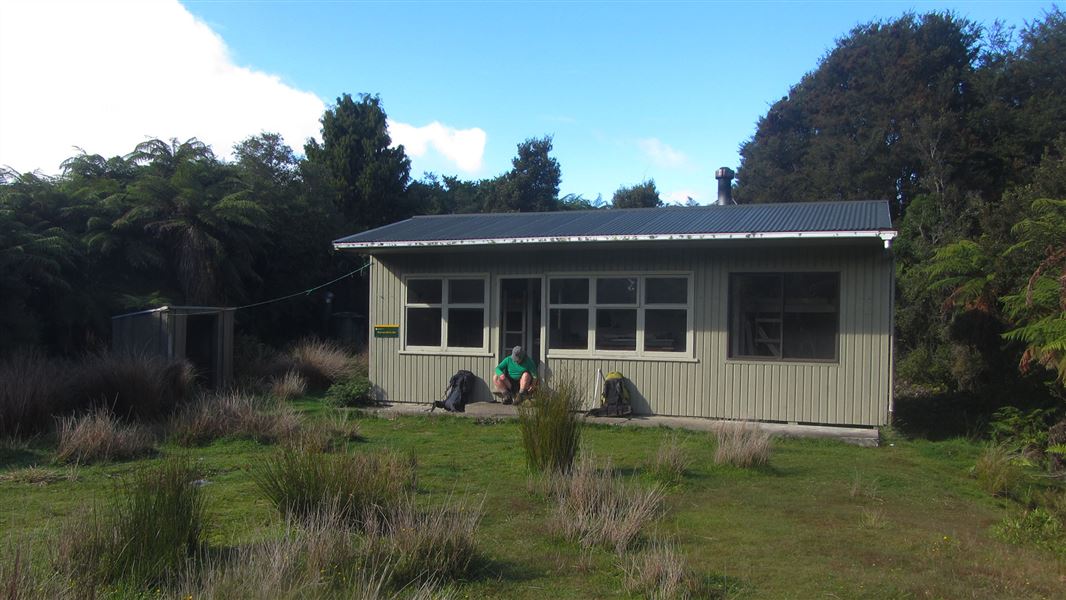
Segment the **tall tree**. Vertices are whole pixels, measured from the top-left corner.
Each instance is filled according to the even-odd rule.
[[[612,208],[648,208],[659,207],[663,205],[654,181],[650,179],[643,182],[628,187],[622,186],[614,193],[612,200]]]
[[[551,136],[528,139],[518,145],[516,157],[512,161],[512,169],[493,184],[488,184],[490,194],[486,194],[484,210],[492,212],[527,212],[550,211],[558,208],[558,197],[561,178],[561,169],[557,160],[550,155],[553,146]]]
[[[877,199],[891,200],[894,213],[899,216],[917,193],[924,191],[941,195],[960,183],[971,166],[967,153],[972,150],[964,121],[975,100],[970,93],[979,38],[977,25],[948,14],[908,15],[892,22],[877,22],[856,27],[808,74],[760,120],[754,137],[742,146],[736,199],[741,202]]]
[[[402,146],[392,147],[392,142],[387,130],[387,117],[377,96],[361,94],[358,101],[345,94],[337,99],[336,105],[327,110],[322,117],[322,142],[312,139],[305,145],[307,171],[313,184],[316,177],[324,178],[323,189],[331,194],[345,220],[344,229],[348,233],[387,224],[410,216],[405,200],[405,192],[409,181],[410,163]]]

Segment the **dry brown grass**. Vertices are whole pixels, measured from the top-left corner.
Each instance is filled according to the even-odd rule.
[[[92,462],[130,459],[151,454],[154,450],[154,439],[150,431],[141,425],[124,423],[107,410],[97,410],[80,417],[68,417],[60,419],[57,432],[58,444],[56,452],[56,461],[62,462],[88,463]]]
[[[682,443],[679,434],[672,433],[663,438],[657,451],[656,458],[651,470],[657,478],[668,483],[678,483],[683,479],[692,462],[691,457]]]
[[[307,382],[302,375],[294,371],[288,371],[283,375],[273,378],[270,383],[270,394],[280,400],[289,400],[303,396],[307,390]]]
[[[361,430],[359,422],[349,416],[346,412],[337,411],[323,418],[317,418],[303,421],[297,431],[282,440],[285,446],[290,449],[320,452],[325,452],[335,450],[351,442],[358,441],[361,437]]]
[[[418,510],[412,502],[402,503],[383,520],[363,519],[367,523],[364,559],[369,565],[388,565],[395,585],[402,587],[417,581],[430,581],[461,578],[467,575],[478,551],[477,529],[483,513],[483,505],[464,500],[458,502],[449,497],[442,505],[426,510]]]
[[[555,500],[552,522],[553,529],[567,539],[578,542],[583,546],[607,546],[622,556],[640,536],[646,525],[661,517],[664,497],[662,487],[640,488],[617,479],[608,462],[603,469],[597,468],[592,457],[584,456],[576,462],[570,473],[555,473],[544,476],[547,494]]]
[[[248,395],[238,391],[205,395],[195,402],[182,408],[171,420],[170,427],[172,439],[182,446],[202,445],[224,437],[231,437],[252,439],[265,443],[272,443],[294,436],[300,429],[300,419],[290,407],[272,400]]]
[[[28,467],[11,470],[0,474],[0,483],[11,483],[41,486],[61,481],[76,482],[79,477],[79,471],[76,465],[63,469],[50,469],[33,465]]]
[[[47,430],[51,425],[52,415],[58,396],[59,387],[64,371],[64,366],[61,362],[48,359],[37,353],[29,353],[14,356],[0,362],[0,436],[17,436],[28,435]]]
[[[657,541],[626,559],[623,565],[625,587],[628,592],[653,600],[669,600],[707,597],[701,592],[701,582],[689,566],[687,557],[674,545],[663,541]]]
[[[712,431],[717,443],[714,460],[716,464],[727,464],[742,468],[747,468],[763,466],[767,464],[772,452],[772,436],[754,423],[748,422],[720,422],[715,424]]]
[[[354,366],[353,357],[342,349],[332,343],[315,339],[307,339],[296,344],[289,353],[289,358],[291,362],[291,369],[300,374],[305,380],[309,389],[313,391],[322,391],[352,372]]]

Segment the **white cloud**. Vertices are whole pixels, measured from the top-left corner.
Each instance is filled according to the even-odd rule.
[[[690,189],[681,189],[661,194],[660,197],[664,202],[685,204],[689,197],[700,203],[704,203],[704,195],[698,191]]]
[[[274,75],[235,65],[224,39],[175,0],[64,2],[39,0],[0,3],[0,163],[22,172],[39,169],[46,173],[58,173],[61,161],[77,153],[76,147],[107,157],[126,154],[147,138],[198,138],[224,157],[230,156],[234,143],[264,131],[279,132],[298,153],[308,137],[318,137],[325,102],[313,93],[293,88]],[[430,144],[464,171],[480,168],[486,135],[481,129],[455,130],[436,123],[420,128],[393,121],[389,123],[394,140],[407,146],[408,152],[418,157]]]
[[[462,170],[472,174],[481,168],[487,135],[481,128],[459,129],[452,128],[435,121],[422,127],[415,126],[396,121],[389,120],[389,132],[394,144],[404,144],[406,153],[413,157],[420,157],[426,154],[430,146]]]
[[[689,162],[688,158],[684,153],[673,148],[656,138],[645,138],[638,141],[639,147],[650,160],[658,166],[670,168],[674,168],[686,166]]]

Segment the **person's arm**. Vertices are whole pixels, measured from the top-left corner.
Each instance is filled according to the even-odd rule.
[[[507,362],[511,360],[509,356],[502,361],[498,364],[495,370],[495,375],[504,375],[508,366]]]

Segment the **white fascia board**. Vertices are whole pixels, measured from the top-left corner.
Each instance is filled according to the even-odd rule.
[[[898,233],[893,230],[857,230],[851,231],[795,232],[768,232],[676,234],[613,235],[535,237],[446,240],[359,242],[334,242],[334,248],[338,250],[365,250],[395,248],[444,247],[467,246],[494,246],[499,245],[616,242],[700,241],[717,240],[727,240],[820,239],[881,238],[887,249]]]

